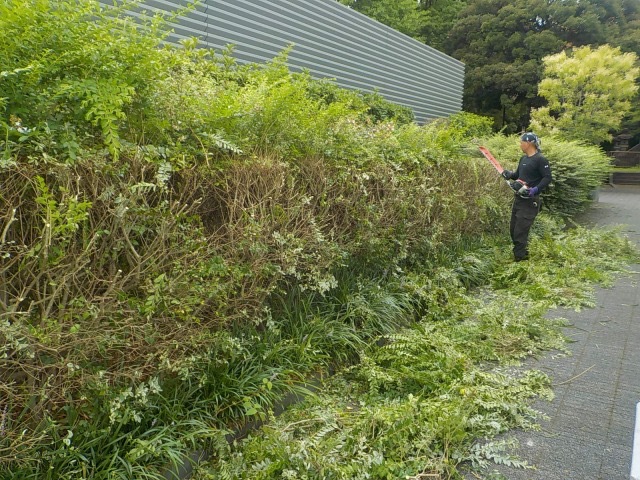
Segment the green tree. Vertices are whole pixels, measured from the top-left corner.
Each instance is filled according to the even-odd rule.
[[[605,45],[594,50],[587,46],[545,57],[544,62],[544,77],[539,86],[539,95],[546,99],[547,105],[534,110],[532,114],[532,127],[541,133],[558,134],[569,140],[583,140],[596,144],[611,139],[610,132],[619,128],[623,118],[631,109],[631,100],[639,89],[635,83],[640,73],[640,68],[634,66],[639,58],[633,53],[622,53],[620,49]]]
[[[640,2],[636,0],[622,0],[622,18],[624,21],[624,27],[621,31],[618,37],[619,39],[618,45],[622,47],[624,51],[632,51],[639,55],[640,55]]]
[[[623,0],[623,9],[624,19],[626,20],[625,27],[621,32],[618,38],[618,44],[625,52],[634,52],[640,57],[640,1],[634,0]],[[627,132],[632,134],[631,145],[640,144],[640,109],[633,109],[628,116],[624,119],[620,130]],[[640,99],[639,97],[636,104]]]
[[[423,26],[426,22],[426,15],[424,10],[420,7],[420,3],[415,0],[338,0],[343,4],[361,13],[417,40],[424,41],[425,39],[422,32]]]
[[[465,8],[468,2],[467,0],[424,0],[419,3],[424,10],[425,14],[421,31],[426,44],[439,50],[444,50],[448,35],[451,30],[457,21],[459,13]]]
[[[621,0],[478,0],[470,3],[460,14],[445,43],[445,51],[466,64],[466,77],[464,97],[464,110],[494,117],[496,127],[512,132],[525,128],[529,123],[529,109],[542,106],[543,102],[537,93],[537,86],[541,79],[543,57],[576,46],[610,44],[623,47],[624,51],[635,51],[640,36],[637,1]]]

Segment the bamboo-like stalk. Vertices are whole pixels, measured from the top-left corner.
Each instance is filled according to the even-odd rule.
[[[7,312],[8,298],[6,275],[6,269],[1,267],[0,274],[0,307],[3,311]],[[9,219],[4,227],[0,236],[0,252],[6,243],[6,238],[10,227],[16,220],[16,215],[17,209],[12,207],[11,214]]]

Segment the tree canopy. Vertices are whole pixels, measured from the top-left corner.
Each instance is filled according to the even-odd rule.
[[[425,11],[420,8],[420,4],[414,0],[338,0],[343,4],[403,33],[416,39],[422,41],[426,40],[422,32],[422,28],[426,21]]]
[[[620,49],[605,45],[594,50],[587,46],[578,48],[568,53],[564,51],[544,58],[544,77],[539,86],[539,95],[547,100],[547,105],[534,110],[532,114],[532,126],[537,131],[545,133],[561,133],[564,138],[571,140],[583,140],[596,144],[612,139],[610,132],[620,127],[623,117],[632,108],[631,100],[639,89],[635,83],[640,71],[635,65],[639,58],[633,53],[621,53]]]
[[[530,109],[542,106],[543,102],[537,93],[537,86],[542,77],[542,58],[569,48],[587,45],[602,45],[608,43],[617,46],[623,41],[625,50],[634,51],[638,47],[635,38],[640,36],[637,24],[633,23],[638,15],[638,5],[622,0],[609,0],[605,2],[570,0],[559,1],[535,0],[480,0],[469,4],[461,13],[446,41],[446,52],[466,63],[467,73],[464,100],[465,108],[472,112],[490,115],[496,119],[496,125],[509,131],[516,131],[528,126]]]

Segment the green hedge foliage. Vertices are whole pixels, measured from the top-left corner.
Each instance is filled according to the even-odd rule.
[[[444,248],[463,239],[504,231],[510,197],[487,162],[465,152],[469,137],[489,135],[488,121],[465,113],[421,127],[411,122],[410,113],[375,94],[348,92],[304,74],[292,74],[285,66],[286,53],[265,65],[237,66],[227,52],[210,52],[187,40],[180,48],[159,47],[167,25],[159,18],[146,19],[143,28],[92,1],[11,0],[0,3],[0,184],[0,378],[0,470],[4,478],[159,478],[168,464],[179,464],[189,450],[223,445],[227,430],[249,419],[263,418],[278,397],[299,389],[300,380],[309,373],[355,357],[365,341],[409,321],[414,303],[401,291],[381,291],[379,283],[398,277],[411,265],[424,265]],[[576,188],[591,168],[585,155]],[[437,287],[437,299],[446,299],[446,288]]]

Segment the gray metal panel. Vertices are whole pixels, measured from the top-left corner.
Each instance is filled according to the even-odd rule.
[[[262,63],[272,59],[290,45],[294,45],[288,57],[288,64],[293,71],[307,70],[316,78],[332,78],[342,87],[370,91],[377,90],[388,100],[412,108],[419,122],[452,114],[461,110],[464,73],[464,66],[461,62],[346,7],[334,0],[202,0],[195,9],[178,18],[171,24],[174,30],[167,40],[175,42],[183,38],[198,37],[202,45],[219,51],[229,44],[234,44],[234,55],[240,63]],[[150,12],[161,11],[170,12],[194,3],[190,0],[145,0],[144,5]]]

